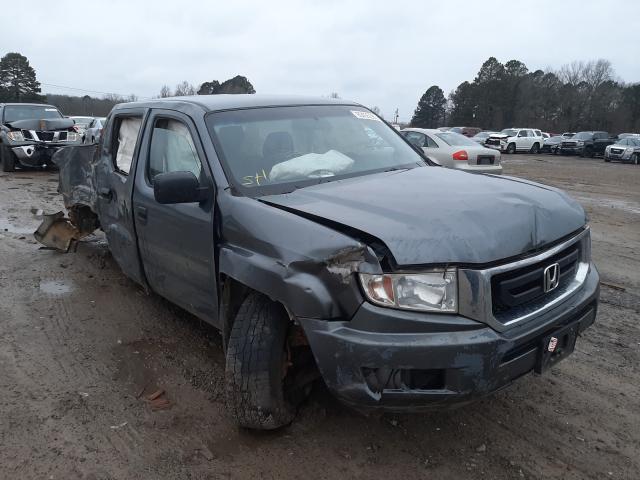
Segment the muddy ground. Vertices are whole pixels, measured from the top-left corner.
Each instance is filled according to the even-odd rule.
[[[574,158],[516,155],[505,157],[505,173],[541,181],[570,191],[588,210],[593,228],[593,254],[604,281],[597,324],[580,339],[575,353],[544,376],[527,375],[508,388],[470,407],[445,413],[362,417],[337,404],[319,384],[293,425],[278,432],[257,434],[238,430],[226,415],[223,398],[224,360],[219,336],[214,330],[156,296],[146,294],[118,270],[100,236],[82,243],[75,253],[63,254],[41,249],[30,234],[39,222],[31,210],[60,211],[56,172],[28,171],[0,175],[0,479],[318,478],[490,478],[637,479],[640,473],[640,167]],[[159,388],[166,391],[158,405],[171,408],[155,410],[146,398]]]

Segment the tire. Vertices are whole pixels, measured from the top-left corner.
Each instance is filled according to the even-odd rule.
[[[0,144],[0,161],[2,164],[2,172],[11,172],[15,171],[15,157],[13,153],[6,147]]]
[[[639,165],[640,163],[640,154],[636,153],[634,153],[631,158],[631,163],[635,165]]]
[[[282,308],[264,296],[256,293],[250,293],[240,307],[233,325],[227,347],[225,376],[227,407],[239,426],[250,429],[269,430],[276,429],[289,424],[294,419],[297,409],[297,404],[289,399],[284,389],[287,367],[287,335],[290,322]]]
[[[516,151],[516,147],[515,143],[509,143],[506,150],[506,153],[510,154],[514,154]]]
[[[610,159],[605,157],[604,160],[604,162],[608,163],[612,161]]]
[[[538,143],[534,143],[532,147],[531,148],[530,153],[533,154],[538,154],[540,151],[540,147]]]
[[[594,156],[594,152],[592,148],[593,147],[586,147],[583,152],[583,156],[586,158],[593,158]]]

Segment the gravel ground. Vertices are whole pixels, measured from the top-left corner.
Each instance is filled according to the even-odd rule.
[[[60,211],[56,172],[22,171],[0,176],[0,478],[14,479],[301,478],[489,478],[636,479],[640,477],[640,294],[640,167],[569,157],[514,155],[504,157],[505,173],[564,188],[584,205],[591,218],[594,256],[603,282],[598,322],[580,339],[575,353],[544,376],[527,375],[506,389],[471,406],[443,413],[363,417],[339,405],[319,384],[291,427],[276,432],[256,434],[238,430],[226,415],[223,398],[224,357],[216,331],[155,295],[147,295],[119,271],[100,235],[81,243],[75,253],[63,254],[41,249],[30,234],[40,222],[31,210]],[[147,397],[161,388],[165,393],[152,403]]]

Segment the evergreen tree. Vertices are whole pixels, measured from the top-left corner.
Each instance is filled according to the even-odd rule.
[[[443,121],[445,113],[446,103],[446,99],[443,90],[439,87],[433,84],[422,96],[415,111],[410,126],[424,128],[437,128]]]
[[[0,99],[9,102],[34,102],[43,101],[43,97],[40,94],[40,84],[37,80],[35,70],[31,67],[27,58],[19,53],[12,52],[5,55],[0,61]]]

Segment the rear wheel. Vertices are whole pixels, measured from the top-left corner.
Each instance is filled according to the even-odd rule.
[[[282,306],[257,293],[251,293],[245,299],[239,309],[233,325],[227,347],[225,380],[226,384],[227,406],[239,426],[247,428],[269,430],[288,425],[294,418],[299,404],[307,395],[311,386],[310,382],[298,383],[294,381],[299,371],[299,364],[304,362],[293,351],[299,349],[294,342],[289,341],[290,331],[294,328]],[[310,351],[307,346],[306,351],[310,355]]]
[[[538,143],[534,143],[531,149],[530,153],[534,154],[538,154],[540,150],[540,147]]]
[[[13,153],[6,147],[0,144],[0,161],[2,164],[2,172],[13,172],[15,169],[15,157]]]
[[[514,154],[516,151],[516,147],[515,143],[509,143],[507,147],[506,153],[510,154]]]

